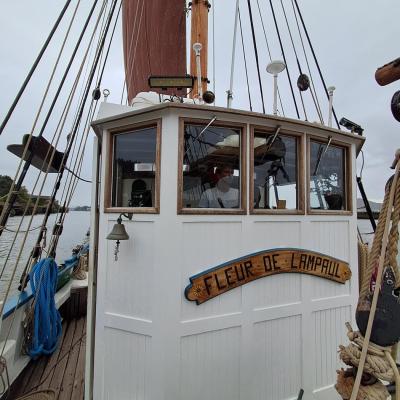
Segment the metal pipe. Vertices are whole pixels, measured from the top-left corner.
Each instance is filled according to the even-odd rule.
[[[329,99],[329,107],[328,122],[328,126],[331,127],[332,127],[332,123],[333,107],[333,94],[335,89],[337,89],[333,86],[329,86],[331,87],[328,87]]]
[[[196,57],[197,77],[198,97],[199,101],[203,102],[202,101],[203,91],[202,85],[201,66],[201,62],[200,53],[202,48],[202,44],[200,43],[196,43],[193,45],[193,49],[195,53]]]
[[[276,115],[277,115],[277,94],[278,86],[277,84],[278,74],[274,74],[273,77],[274,85],[273,102],[273,114]]]

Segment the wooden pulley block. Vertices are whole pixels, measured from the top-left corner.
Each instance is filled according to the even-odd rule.
[[[397,58],[389,63],[377,69],[377,70],[375,74],[375,78],[378,84],[382,86],[384,86],[393,82],[400,79],[400,58]]]
[[[398,91],[394,93],[394,94],[391,101],[391,110],[394,117],[399,123],[400,121],[400,91]]]
[[[400,305],[399,298],[395,292],[395,277],[391,267],[386,267],[383,277],[381,290],[379,294],[376,311],[371,334],[371,342],[381,346],[392,346],[400,340]],[[365,335],[372,303],[373,291],[366,296],[360,297],[356,312],[356,319],[357,325],[362,335]]]

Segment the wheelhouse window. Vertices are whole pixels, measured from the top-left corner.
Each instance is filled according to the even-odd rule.
[[[310,164],[309,168],[310,178],[309,206],[310,210],[348,210],[347,191],[346,168],[347,148],[332,144],[328,142],[323,143],[315,140],[310,140]]]
[[[252,156],[251,162],[252,166],[250,196],[253,212],[259,213],[280,211],[278,212],[295,212],[301,209],[299,202],[299,159],[298,155],[299,145],[299,140],[296,136],[292,136],[280,133],[279,129],[273,132],[269,131],[254,130],[251,140],[252,146],[251,152]]]
[[[113,150],[112,165],[112,182],[111,207],[122,208],[136,208],[145,209],[155,212],[158,210],[159,172],[159,146],[160,138],[158,125],[152,126],[140,127],[121,133],[112,134],[112,146]]]
[[[183,138],[181,164],[181,192],[179,193],[181,205],[180,209],[190,212],[214,212],[218,213],[231,212],[241,213],[245,207],[242,195],[243,191],[243,150],[242,128],[234,126],[224,126],[205,123],[195,123],[183,122]]]

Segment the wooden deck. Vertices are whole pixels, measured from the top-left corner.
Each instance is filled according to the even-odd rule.
[[[36,390],[51,389],[56,391],[56,399],[63,400],[80,400],[84,398],[84,380],[86,336],[86,317],[78,318],[63,322],[63,333],[59,348],[50,356],[43,356],[35,361],[31,361],[14,383],[11,388],[9,399],[15,399]]]

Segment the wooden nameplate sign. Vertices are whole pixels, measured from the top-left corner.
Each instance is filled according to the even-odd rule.
[[[190,277],[190,283],[185,290],[185,297],[190,301],[195,301],[200,304],[230,290],[260,278],[281,273],[300,273],[312,275],[327,279],[344,284],[351,276],[351,271],[348,263],[320,253],[299,249],[285,248],[262,251],[239,258],[220,265]]]

